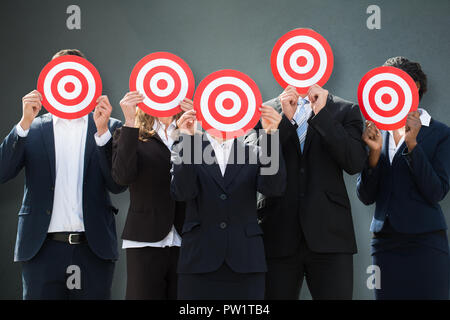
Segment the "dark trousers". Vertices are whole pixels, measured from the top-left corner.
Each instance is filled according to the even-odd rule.
[[[111,287],[115,264],[113,261],[101,259],[93,253],[87,244],[83,244],[71,245],[67,243],[51,240],[46,240],[40,250],[34,258],[28,261],[22,263],[23,299],[27,300],[31,299],[48,300],[105,299],[110,299],[111,293]],[[75,285],[79,283],[79,288]]]
[[[234,271],[225,263],[218,270],[209,273],[191,274],[179,274],[179,279],[178,300],[262,300],[264,297],[265,277],[265,273],[238,273]]]
[[[179,247],[167,247],[163,248],[151,247],[145,247],[141,248],[132,248],[126,249],[127,261],[127,279],[126,300],[175,300],[177,297],[177,274],[176,270],[178,261],[179,251]]]
[[[299,298],[304,278],[305,279],[313,299],[322,300],[343,299],[348,300],[352,299],[353,287],[353,258],[352,254],[344,254],[330,253],[328,254],[312,252],[303,240],[298,251],[294,256],[279,258],[272,258],[268,259],[268,272],[266,276],[266,300],[273,300],[281,299],[286,300],[295,300]]]

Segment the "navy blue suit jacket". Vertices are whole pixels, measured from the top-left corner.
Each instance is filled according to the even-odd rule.
[[[176,201],[186,201],[186,217],[182,232],[182,244],[180,252],[178,268],[179,273],[205,273],[217,271],[225,262],[236,272],[241,273],[266,272],[266,265],[262,233],[257,218],[257,191],[267,196],[280,196],[284,191],[286,184],[286,170],[280,149],[279,170],[275,175],[261,175],[260,171],[263,165],[256,155],[260,147],[244,144],[240,140],[235,140],[230,157],[233,162],[228,163],[223,177],[218,163],[208,164],[204,162],[198,164],[180,163],[173,162],[172,171],[171,192]],[[182,136],[182,155],[188,148],[185,140],[191,140],[191,147],[196,143],[201,145],[197,150],[204,151],[208,146],[212,149],[209,141],[202,140],[201,135],[194,137]],[[237,162],[237,149],[245,149],[245,161]],[[177,152],[173,152],[173,160],[177,159]],[[248,161],[257,157],[257,161]]]
[[[52,212],[53,205],[55,178],[55,153],[54,136],[52,116],[48,113],[34,119],[26,138],[19,137],[15,127],[13,129],[0,146],[0,183],[3,183],[15,177],[25,167],[25,182],[23,202],[18,215],[18,227],[15,251],[15,261],[26,261],[32,259],[38,252],[46,238]],[[113,180],[111,174],[111,140],[103,147],[97,147],[94,136],[97,130],[91,113],[88,117],[88,126],[86,139],[83,192],[83,213],[85,230],[89,246],[96,255],[102,259],[113,260],[118,259],[116,231],[114,214],[118,212],[111,204],[109,192],[116,193],[122,192],[126,188],[116,184]],[[108,129],[113,133],[115,129],[121,125],[120,121],[111,118]]]
[[[450,128],[444,124],[432,119],[429,127],[422,126],[417,137],[417,145],[410,154],[404,142],[393,159],[392,165],[390,165],[388,152],[389,136],[387,132],[382,132],[383,138],[383,149],[377,166],[372,169],[367,165],[358,178],[357,187],[357,193],[360,200],[367,205],[376,203],[375,213],[371,226],[371,232],[378,232],[382,230],[384,222],[387,216],[391,225],[397,232],[415,234],[447,229],[446,222],[439,203],[446,195],[449,189],[450,163]]]

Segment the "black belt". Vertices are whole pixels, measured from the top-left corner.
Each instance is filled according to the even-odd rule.
[[[87,242],[87,240],[84,232],[80,233],[61,232],[58,232],[54,233],[48,233],[47,235],[47,239],[63,242],[68,243],[72,245],[77,244],[82,244]]]

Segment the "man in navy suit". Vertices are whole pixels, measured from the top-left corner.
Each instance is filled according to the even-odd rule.
[[[22,262],[23,299],[109,299],[115,262],[118,256],[114,214],[118,211],[112,206],[109,194],[123,192],[124,188],[116,184],[111,177],[111,133],[122,124],[118,120],[110,119],[112,108],[106,96],[98,97],[95,112],[78,119],[68,120],[47,114],[37,117],[42,107],[42,95],[36,89],[23,98],[23,116],[0,146],[0,184],[14,178],[24,167],[25,171],[24,199],[20,210],[14,260]],[[53,58],[63,55],[74,55],[85,57],[80,51],[73,49],[59,51]]]

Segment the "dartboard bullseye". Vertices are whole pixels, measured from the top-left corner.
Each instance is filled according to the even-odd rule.
[[[310,29],[305,29],[295,29],[282,36],[276,43],[272,51],[271,58],[271,66],[272,72],[277,82],[284,88],[290,85],[296,87],[298,92],[301,94],[307,93],[309,87],[315,84],[322,86],[327,82],[332,72],[334,61],[332,50],[326,39],[316,32]]]
[[[262,98],[258,87],[254,81],[244,73],[234,70],[221,70],[208,75],[199,85],[196,91],[194,99],[194,107],[197,113],[197,118],[205,130],[212,135],[225,139],[234,138],[243,135],[253,128],[259,120],[261,114],[259,109],[262,103]]]
[[[372,120],[379,129],[384,130],[393,130],[401,128],[405,125],[407,116],[409,112],[417,110],[419,102],[418,90],[414,81],[408,74],[400,69],[389,66],[384,66],[373,69],[364,75],[359,84],[358,89],[358,100],[360,108],[365,118]]]
[[[42,104],[49,112],[58,117],[66,119],[74,119],[82,117],[89,113],[95,108],[97,98],[102,94],[102,82],[99,74],[95,67],[88,61],[82,57],[71,55],[64,55],[56,58],[50,61],[42,70],[39,76],[37,87],[43,98]]]
[[[130,91],[138,91],[144,95],[144,102],[137,105],[145,112],[156,117],[165,117],[175,115],[181,111],[180,102],[185,98],[191,99],[193,95],[195,87],[195,82],[193,74],[187,63],[177,56],[167,52],[157,52],[148,55],[139,61],[135,66],[132,71],[129,82]]]

